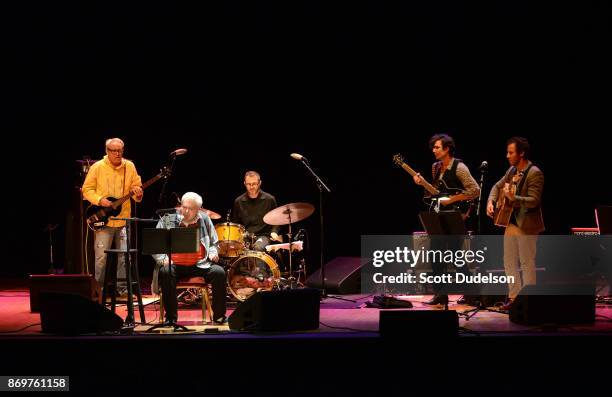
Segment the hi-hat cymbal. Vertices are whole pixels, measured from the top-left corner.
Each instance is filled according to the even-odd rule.
[[[314,212],[314,206],[308,203],[301,203],[291,203],[280,206],[270,211],[264,216],[263,220],[266,224],[273,225],[285,225],[298,222],[307,218]]]

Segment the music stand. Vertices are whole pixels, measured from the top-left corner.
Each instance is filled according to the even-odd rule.
[[[172,253],[190,253],[199,252],[200,236],[200,228],[173,228],[169,229],[143,229],[143,244],[142,253],[145,255],[164,254],[170,259]],[[178,324],[173,319],[153,326],[145,332],[150,332],[158,328],[167,327],[173,327],[173,330],[191,331],[190,329]],[[170,267],[170,260],[168,265]]]
[[[424,229],[428,235],[467,235],[467,230],[460,212],[456,211],[447,211],[433,212],[421,211],[419,214],[419,218]]]

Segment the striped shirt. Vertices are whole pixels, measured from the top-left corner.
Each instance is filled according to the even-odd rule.
[[[478,184],[471,174],[468,167],[463,162],[459,162],[456,169],[456,176],[461,182],[464,188],[462,193],[468,196],[468,199],[474,199],[479,197],[480,191]],[[436,167],[439,162],[437,162],[432,165],[432,178],[435,178],[435,173]],[[453,158],[450,162],[447,169],[452,169],[453,165],[456,160]],[[445,171],[441,172],[439,176],[440,180],[443,176]]]

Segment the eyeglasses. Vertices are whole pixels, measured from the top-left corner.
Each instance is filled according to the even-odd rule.
[[[125,151],[122,149],[111,149],[107,148],[107,151],[111,153],[120,154],[121,154]]]
[[[247,183],[245,182],[244,184],[249,187],[255,187],[259,185],[261,183],[259,182],[251,183]]]

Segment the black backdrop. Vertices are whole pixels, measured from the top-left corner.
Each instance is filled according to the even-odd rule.
[[[120,2],[13,4],[2,12],[3,86],[5,229],[9,245],[1,275],[19,275],[46,270],[49,242],[42,230],[47,223],[60,223],[56,236],[57,262],[63,263],[68,211],[75,211],[76,161],[84,155],[100,158],[105,138],[118,135],[126,141],[126,157],[134,160],[143,179],[154,175],[173,149],[186,146],[190,152],[178,159],[168,192],[198,191],[204,195],[204,206],[224,214],[241,190],[244,170],[256,168],[263,176],[264,189],[276,195],[279,203],[305,201],[317,204],[317,188],[301,165],[289,157],[290,152],[304,153],[334,191],[327,199],[327,257],[359,254],[359,235],[409,233],[419,228],[416,217],[420,193],[404,172],[392,164],[391,156],[400,151],[412,166],[425,172],[433,161],[426,142],[433,133],[446,132],[456,137],[459,153],[477,177],[477,167],[484,159],[490,163],[488,186],[506,170],[505,140],[514,134],[528,137],[534,148],[533,158],[546,174],[544,209],[548,233],[566,234],[571,226],[594,226],[593,207],[612,203],[609,181],[611,58],[610,4],[598,1],[581,1],[543,5],[528,1],[344,2],[331,4],[323,1],[269,2],[226,1],[215,5],[197,7],[166,3],[124,4]],[[156,207],[160,184],[148,190],[138,215],[149,216]],[[316,215],[304,223],[314,241],[318,238]]]

